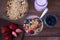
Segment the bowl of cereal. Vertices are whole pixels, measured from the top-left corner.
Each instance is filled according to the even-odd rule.
[[[43,22],[39,17],[35,15],[30,15],[32,16],[28,16],[25,20],[23,26],[24,29],[27,34],[32,35],[36,35],[40,33],[42,31],[43,27]]]
[[[8,0],[6,6],[7,4],[6,8],[6,12],[7,16],[10,20],[16,20],[22,18],[24,16],[25,16],[26,13],[28,9],[28,4],[27,0]]]

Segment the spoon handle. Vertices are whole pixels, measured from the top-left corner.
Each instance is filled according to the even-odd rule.
[[[47,13],[48,9],[47,7],[43,12],[41,16],[40,17],[40,18],[44,18],[42,17]]]

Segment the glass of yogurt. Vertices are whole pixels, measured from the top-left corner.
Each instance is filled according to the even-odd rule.
[[[36,10],[41,12],[42,11],[47,7],[48,3],[48,1],[46,0],[35,0],[34,2],[34,6]]]

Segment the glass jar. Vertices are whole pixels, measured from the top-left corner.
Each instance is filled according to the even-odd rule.
[[[34,5],[35,9],[40,12],[44,10],[47,6],[48,5],[48,1],[46,0],[35,0]]]

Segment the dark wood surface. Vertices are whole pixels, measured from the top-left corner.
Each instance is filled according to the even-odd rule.
[[[57,21],[57,23],[55,28],[51,29],[47,28],[45,24],[43,30],[38,36],[41,37],[39,36],[43,37],[47,37],[45,36],[50,37],[60,37],[60,0],[48,0],[48,7],[49,11],[48,12],[45,16],[49,14],[56,15],[58,23]],[[38,12],[34,9],[34,0],[29,0],[30,7],[29,5],[30,9],[30,11],[28,12],[33,13],[39,16],[42,14]],[[43,19],[44,19],[44,18],[43,17]]]
[[[38,35],[34,36],[30,36],[26,34],[25,35],[24,40],[41,40],[39,39],[44,40],[60,40],[60,0],[48,0],[48,7],[49,11],[48,12],[45,16],[48,14],[51,14],[56,15],[58,21],[56,27],[52,29],[47,28],[45,24],[44,25],[43,31]],[[28,16],[33,14],[36,15],[40,16],[42,12],[37,12],[34,8],[34,0],[28,0],[29,6],[29,11],[27,15],[25,15],[25,17],[21,19],[16,21],[12,21],[6,18],[4,15],[1,15],[5,13],[5,5],[3,5],[7,2],[3,2],[6,0],[0,0],[0,18],[2,18],[6,20],[9,20],[9,21],[14,23],[21,24],[23,24],[24,19]],[[44,18],[43,16],[43,18],[42,21]],[[20,22],[21,23],[19,23],[19,22]]]

